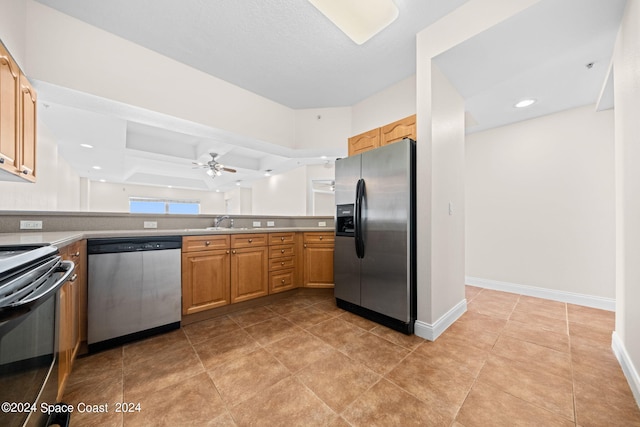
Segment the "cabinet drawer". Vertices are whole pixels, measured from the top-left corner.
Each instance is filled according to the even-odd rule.
[[[294,245],[285,245],[281,246],[270,246],[269,251],[269,258],[288,257],[294,256],[295,252]]]
[[[293,269],[288,269],[269,273],[269,293],[275,293],[295,288],[295,277]]]
[[[276,245],[293,244],[295,241],[295,233],[292,232],[288,233],[269,233],[269,245]]]
[[[286,269],[291,269],[295,267],[295,258],[291,257],[283,258],[273,259],[269,260],[269,271],[277,270]]]
[[[183,241],[182,252],[188,252],[215,249],[225,249],[230,247],[230,235],[210,235],[208,236],[191,236],[183,237]]]
[[[335,237],[333,232],[304,232],[304,243],[334,243]]]
[[[241,234],[231,235],[231,248],[247,248],[257,246],[266,246],[268,241],[268,233],[263,233],[261,234]]]

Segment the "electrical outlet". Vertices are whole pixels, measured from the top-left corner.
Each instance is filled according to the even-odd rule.
[[[267,221],[267,227],[273,227],[275,226],[275,222],[273,221]]]
[[[143,227],[146,229],[156,229],[157,227],[157,221],[144,221]]]
[[[251,225],[255,228],[257,228],[261,227],[261,222],[259,221],[253,221],[253,225]]]
[[[326,227],[326,222],[324,221],[319,221],[318,224],[319,227]]]
[[[21,220],[20,223],[20,229],[37,230],[41,230],[43,227],[43,222],[41,221],[33,221]]]

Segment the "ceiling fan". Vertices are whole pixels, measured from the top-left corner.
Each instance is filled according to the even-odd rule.
[[[209,153],[212,159],[206,163],[194,162],[194,169],[199,168],[203,168],[207,169],[206,174],[213,178],[222,175],[223,170],[224,171],[232,173],[236,173],[235,169],[225,167],[223,164],[217,162],[219,155],[216,153]]]

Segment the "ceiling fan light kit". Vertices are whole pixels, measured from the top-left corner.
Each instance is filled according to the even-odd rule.
[[[207,169],[206,174],[212,178],[214,178],[217,176],[221,176],[223,171],[231,173],[235,173],[238,172],[234,169],[226,167],[222,164],[217,162],[217,158],[219,157],[217,153],[209,153],[212,158],[208,163],[193,162],[194,165],[197,165],[193,168],[203,168]]]

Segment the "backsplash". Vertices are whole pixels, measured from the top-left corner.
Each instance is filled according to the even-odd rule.
[[[138,230],[145,229],[145,223],[155,223],[157,229],[171,230],[180,229],[199,229],[213,226],[214,221],[217,215],[161,215],[143,214],[109,213],[69,212],[4,211],[0,213],[0,233],[13,233],[73,231],[108,230]],[[319,227],[323,222],[328,229],[333,229],[334,218],[321,216],[314,217],[255,216],[251,215],[229,215],[234,221],[233,228],[256,228],[259,221],[259,228],[284,227]],[[42,229],[20,229],[20,221],[42,221]],[[228,227],[229,223],[226,219],[221,225]]]

